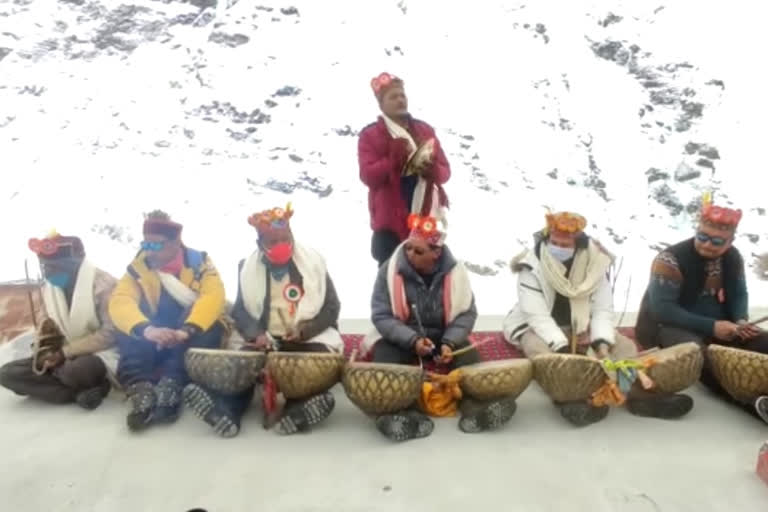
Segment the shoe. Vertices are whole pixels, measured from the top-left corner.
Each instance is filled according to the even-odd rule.
[[[158,423],[174,423],[179,417],[181,413],[182,395],[182,387],[176,380],[163,376],[155,387],[155,391],[157,395],[157,407],[154,416],[154,421]]]
[[[513,416],[516,410],[516,404],[514,398],[504,398],[483,403],[475,407],[463,414],[459,422],[459,429],[466,433],[476,433],[484,431],[496,429],[507,423]]]
[[[580,427],[589,425],[600,421],[607,417],[609,410],[608,406],[597,407],[585,402],[567,402],[560,406],[561,415],[572,424]]]
[[[278,434],[285,435],[295,434],[300,431],[308,430],[310,426],[315,425],[326,419],[331,413],[335,406],[335,399],[331,392],[324,392],[305,400],[286,409],[284,414],[275,427]]]
[[[682,394],[673,394],[638,398],[629,398],[627,401],[627,408],[629,412],[637,416],[663,419],[675,419],[683,416],[690,412],[694,404],[693,400],[690,396]]]
[[[202,387],[196,384],[188,384],[183,391],[183,398],[185,406],[189,409],[199,418],[212,427],[215,433],[224,438],[231,438],[236,436],[239,432],[239,427],[238,423],[225,407],[218,403],[215,397]]]
[[[77,404],[84,409],[89,410],[94,410],[101,404],[104,398],[108,395],[112,385],[106,379],[102,385],[78,392],[75,398]]]
[[[405,411],[400,413],[378,416],[375,421],[377,428],[384,436],[393,441],[398,442],[427,437],[431,434],[434,428],[434,423],[430,418],[418,411]]]
[[[764,422],[768,423],[768,396],[760,396],[755,400],[754,405],[755,410],[757,414]]]
[[[128,386],[126,390],[131,407],[131,409],[126,419],[127,425],[131,431],[136,432],[143,430],[152,422],[157,402],[157,397],[155,393],[154,386],[149,382],[143,381]]]

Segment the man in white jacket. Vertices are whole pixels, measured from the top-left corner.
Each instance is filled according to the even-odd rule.
[[[535,235],[534,250],[527,250],[512,260],[512,271],[518,274],[518,303],[505,319],[503,329],[506,340],[522,349],[527,357],[532,358],[541,354],[555,352],[570,353],[574,347],[578,353],[617,360],[633,358],[637,353],[635,342],[615,331],[612,291],[607,275],[614,258],[598,242],[589,238],[584,231],[586,219],[580,215],[568,212],[547,215],[547,227]],[[692,399],[683,395],[629,398],[628,405],[630,411],[639,415],[657,417],[676,417],[687,413],[692,406]],[[563,416],[574,424],[585,425],[604,419],[608,412],[608,407],[595,407],[585,402],[561,404]]]

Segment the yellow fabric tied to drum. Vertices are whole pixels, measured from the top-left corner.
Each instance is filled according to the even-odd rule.
[[[455,369],[446,375],[434,374],[430,374],[430,379],[422,384],[422,391],[419,400],[419,405],[422,411],[431,416],[438,417],[446,417],[455,416],[458,410],[458,404],[462,397],[462,393],[460,383],[462,376],[461,370]]]

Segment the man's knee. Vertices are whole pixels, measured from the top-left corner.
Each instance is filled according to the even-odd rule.
[[[373,361],[375,362],[397,364],[412,364],[415,359],[415,354],[383,339],[377,342],[374,346],[373,355]]]
[[[549,345],[531,329],[529,329],[520,337],[520,345],[526,357],[531,358],[541,354],[545,354],[553,352]]]
[[[208,330],[194,336],[189,341],[189,347],[202,348],[221,348],[224,331],[222,324],[217,321]]]
[[[659,329],[657,335],[657,341],[660,346],[667,347],[690,342],[695,342],[701,345],[704,341],[704,337],[701,335],[688,330],[676,327],[662,326]]]
[[[98,357],[94,355],[84,355],[68,361],[64,363],[57,373],[57,377],[65,386],[77,389],[86,389],[97,386],[103,382],[106,378],[107,370],[103,361]]]
[[[12,361],[0,367],[0,386],[13,390],[15,389],[20,381],[26,379],[32,373],[31,360],[27,359]]]

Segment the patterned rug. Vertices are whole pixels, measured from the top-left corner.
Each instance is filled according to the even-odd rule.
[[[478,352],[482,361],[491,361],[524,357],[521,351],[516,348],[505,341],[500,331],[491,331],[487,332],[475,332],[470,337],[470,342],[474,345],[478,345]],[[365,335],[353,334],[344,334],[342,337],[345,343],[345,356],[349,358],[353,350],[358,350]],[[634,339],[634,327],[622,327],[617,330],[627,337]],[[360,360],[370,361],[370,354],[365,358],[360,358]]]

